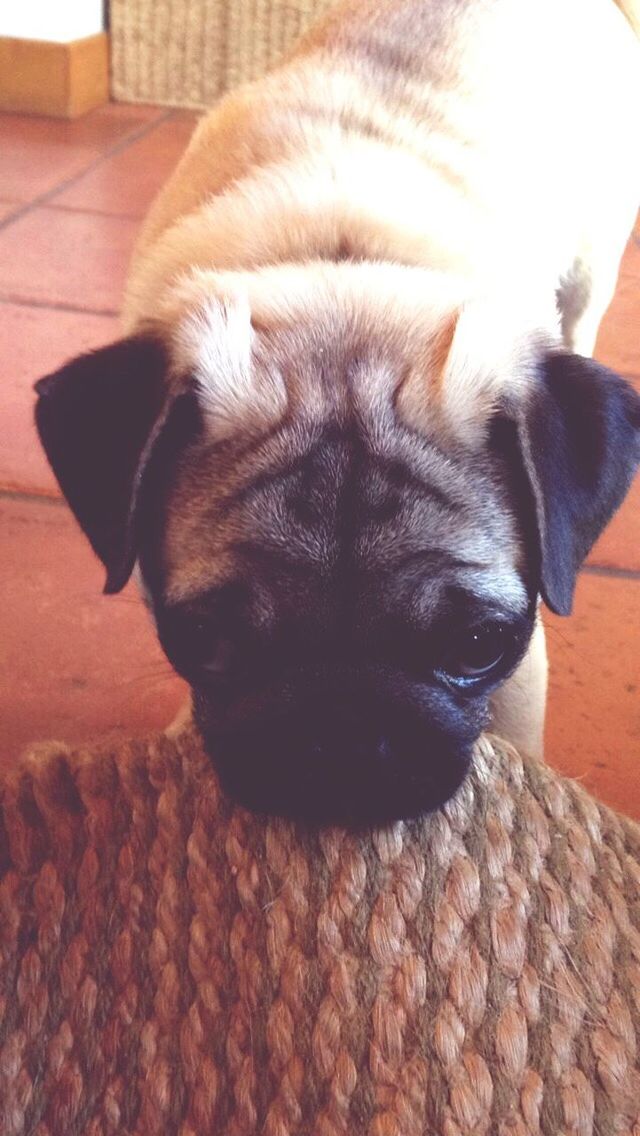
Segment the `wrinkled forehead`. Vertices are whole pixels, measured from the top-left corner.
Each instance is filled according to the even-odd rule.
[[[203,435],[180,464],[167,511],[163,555],[167,599],[191,598],[243,572],[254,580],[305,581],[315,591],[348,576],[355,594],[366,595],[372,579],[389,592],[388,582],[430,563],[468,574],[477,590],[517,589],[520,546],[502,482],[491,473],[487,447],[488,423],[499,401],[500,385],[517,355],[510,340],[498,354],[487,350],[485,306],[456,307],[443,281],[388,267],[316,266],[303,270],[253,273],[245,279],[199,276],[178,305],[172,351],[177,374],[190,376],[203,420]]]
[[[371,422],[354,415],[348,420],[286,424],[252,448],[231,456],[210,451],[183,466],[168,511],[165,538],[166,598],[174,602],[192,598],[239,577],[269,590],[332,600],[331,596],[349,589],[353,605],[405,599],[422,579],[432,582],[430,602],[436,603],[435,582],[442,588],[454,581],[481,595],[506,599],[511,588],[514,607],[527,602],[518,572],[521,551],[515,526],[495,478],[478,457],[446,452],[435,444],[398,427],[381,430],[379,415]]]

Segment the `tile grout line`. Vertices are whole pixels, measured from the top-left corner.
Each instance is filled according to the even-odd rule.
[[[0,222],[0,231],[10,225],[17,216],[21,215],[24,209],[25,202],[21,201],[11,201],[9,202],[0,202],[0,205],[7,204],[11,207],[8,213],[4,216]]]
[[[55,187],[25,203],[16,211],[0,222],[0,233],[18,220],[40,207],[45,206],[58,194],[69,188],[108,159],[122,152],[145,136],[152,133],[154,129],[179,114],[177,109],[169,108],[152,122],[146,123],[137,130],[113,145],[98,157],[93,159],[81,171],[58,183]]]
[[[586,575],[617,579],[630,580],[640,580],[640,569],[630,569],[604,565],[600,566],[596,564],[587,564],[582,567],[581,573]]]
[[[0,305],[12,305],[25,308],[31,308],[39,310],[57,311],[117,318],[121,315],[118,309],[83,307],[69,303],[32,299],[28,300],[10,293],[0,294]]]
[[[103,209],[81,207],[59,203],[54,201],[47,204],[46,208],[60,212],[76,213],[107,218],[114,218],[133,221],[141,223],[145,217],[143,213],[138,214],[122,212],[109,212]]]
[[[25,490],[6,488],[0,488],[0,502],[4,500],[21,502],[26,503],[36,503],[51,506],[68,508],[66,500],[60,496],[56,497],[45,493],[40,493],[35,490]]]

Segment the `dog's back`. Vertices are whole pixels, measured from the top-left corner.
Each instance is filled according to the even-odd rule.
[[[159,296],[163,280],[187,266],[228,269],[318,258],[391,259],[453,272],[482,283],[529,278],[549,291],[594,240],[619,253],[635,212],[640,174],[638,158],[629,143],[640,92],[638,43],[612,0],[543,0],[515,5],[512,0],[364,0],[346,0],[329,14],[282,67],[263,80],[229,95],[199,126],[187,154],[153,208],[138,247],[130,293],[129,322],[134,323]],[[160,236],[173,225],[169,240]]]

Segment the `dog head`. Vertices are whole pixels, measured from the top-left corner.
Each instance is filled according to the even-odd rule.
[[[40,436],[63,491],[107,571],[106,592],[123,588],[137,560],[165,654],[192,687],[197,721],[226,788],[248,807],[317,821],[378,822],[431,810],[453,794],[467,771],[474,742],[487,721],[489,697],[517,665],[528,647],[540,594],[556,612],[569,612],[579,565],[627,490],[640,455],[640,400],[623,381],[592,361],[562,352],[491,305],[457,302],[445,281],[423,271],[361,265],[270,269],[249,275],[196,273],[174,290],[155,323],[117,344],[76,360],[38,384],[36,418]]]

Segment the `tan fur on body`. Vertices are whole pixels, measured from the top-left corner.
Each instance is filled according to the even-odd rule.
[[[126,316],[129,324],[155,314],[157,302],[177,273],[194,268],[251,269],[263,264],[351,258],[417,264],[463,277],[464,295],[523,292],[548,304],[561,278],[600,236],[615,265],[637,208],[638,158],[621,140],[631,126],[638,95],[638,45],[609,0],[565,0],[531,5],[506,2],[437,4],[393,0],[387,3],[342,3],[306,40],[290,62],[260,82],[231,93],[201,123],[184,158],[150,213],[134,259]],[[596,78],[591,72],[594,42],[602,69]],[[578,26],[582,51],[570,50]],[[611,225],[619,236],[613,248]]]
[[[187,729],[171,740],[161,737],[93,752],[43,744],[0,790],[0,1128],[4,1136],[174,1136],[532,1136],[636,1134],[640,1125],[640,1067],[636,1041],[640,1027],[640,830],[550,770],[487,738],[479,742],[471,775],[448,806],[425,820],[354,835],[341,829],[305,833],[292,824],[255,817],[226,800],[198,738]]]
[[[638,36],[640,36],[640,0],[615,0],[618,6],[624,14],[627,19]]]

